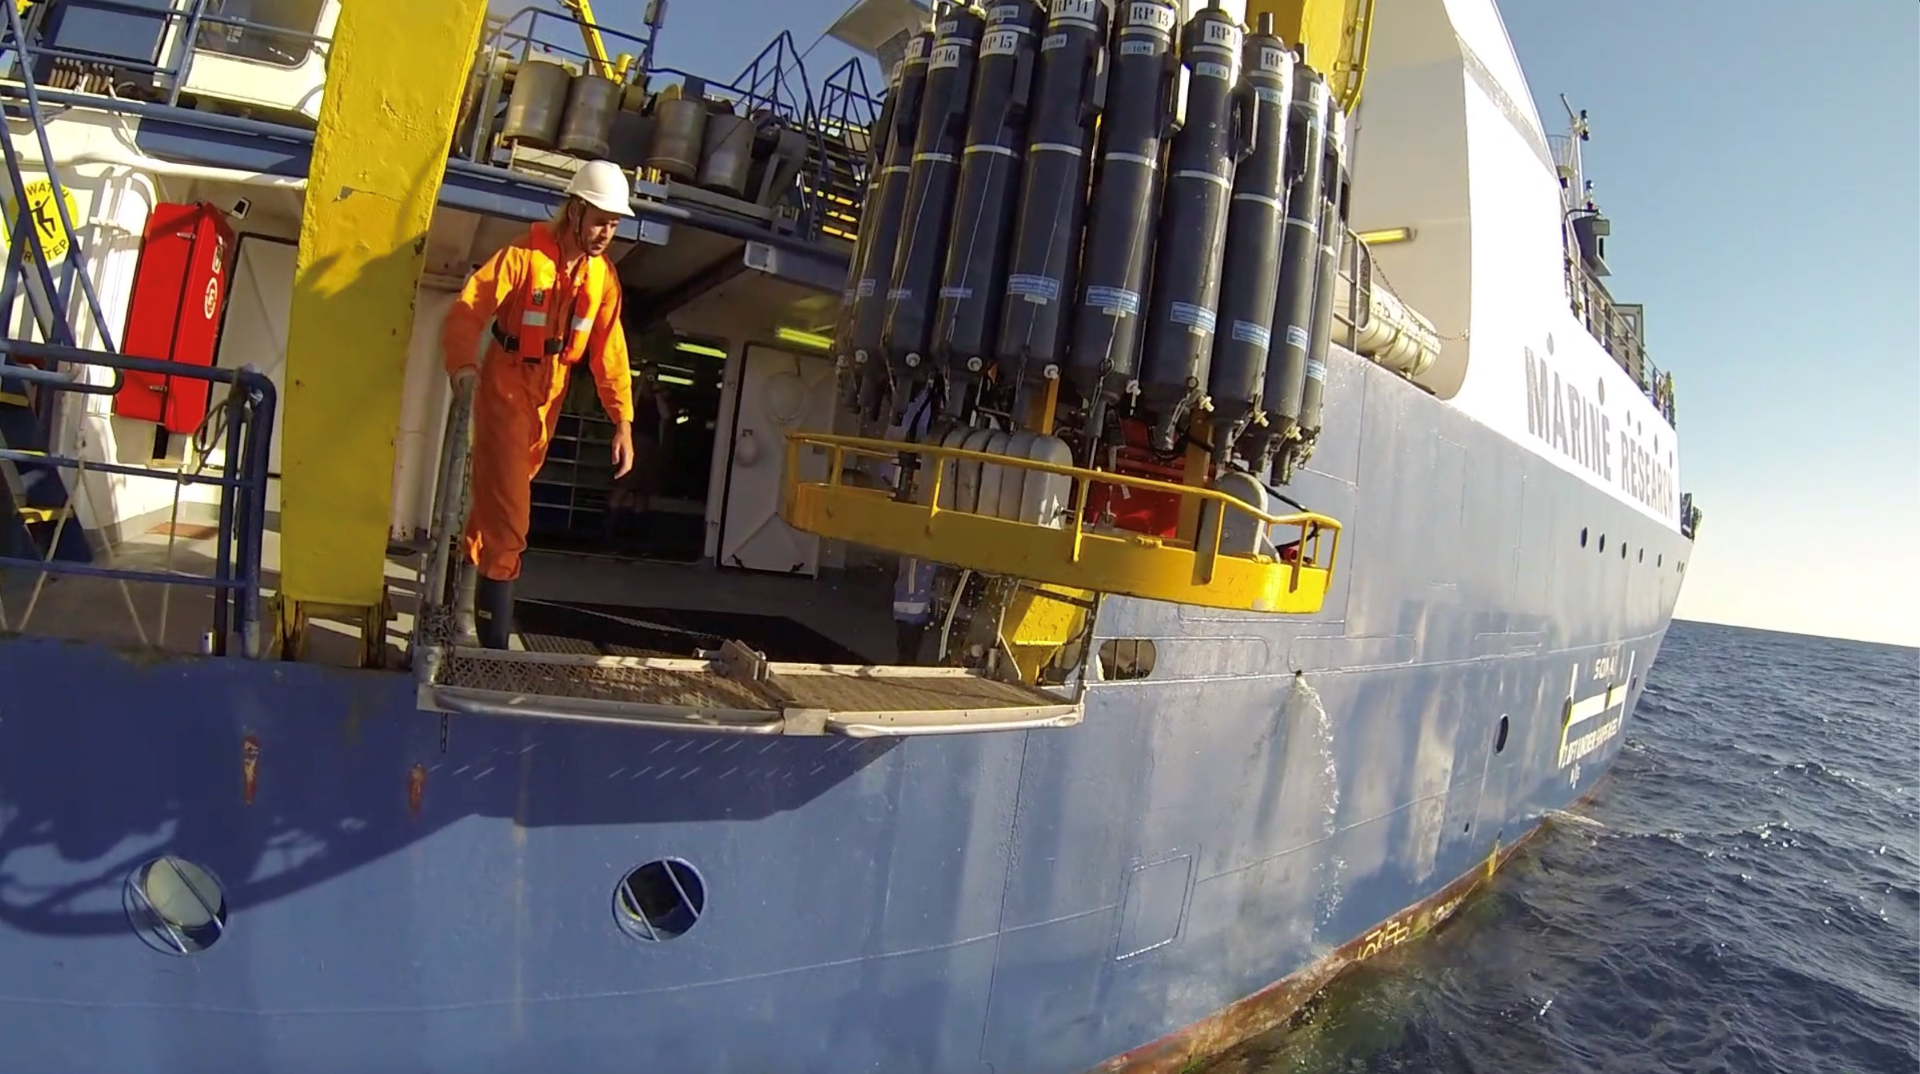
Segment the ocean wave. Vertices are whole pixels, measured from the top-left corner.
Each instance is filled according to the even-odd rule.
[[[1346,975],[1316,1002],[1314,1016],[1239,1053],[1229,1074],[1302,1074],[1323,1071],[1517,1074],[1523,1072],[1800,1074],[1815,1070],[1886,1072],[1920,1069],[1914,997],[1920,994],[1920,782],[1912,773],[1920,738],[1911,703],[1920,683],[1912,650],[1680,623],[1671,628],[1603,791],[1580,812],[1547,814],[1547,831],[1426,943],[1402,947]]]

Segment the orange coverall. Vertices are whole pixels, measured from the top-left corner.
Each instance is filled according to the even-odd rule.
[[[547,224],[535,223],[527,235],[497,252],[473,273],[447,316],[441,339],[448,375],[473,366],[482,333],[494,322],[475,392],[471,509],[465,533],[465,555],[486,578],[505,582],[519,577],[530,517],[530,482],[541,467],[557,423],[571,368],[587,355],[603,409],[616,422],[632,422],[634,411],[628,354],[621,318],[621,293],[616,273],[603,257],[583,256],[570,278],[559,266],[559,248]]]

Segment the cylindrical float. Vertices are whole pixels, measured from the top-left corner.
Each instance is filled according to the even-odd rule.
[[[730,111],[711,113],[706,121],[701,162],[696,181],[700,186],[739,197],[745,194],[748,173],[752,165],[756,129],[752,120]]]
[[[991,10],[980,48],[949,238],[930,341],[932,353],[949,378],[949,409],[959,415],[979,373],[992,354],[1029,120],[1036,57],[1045,9],[1035,0],[998,3]]]
[[[572,78],[567,98],[565,113],[558,136],[557,147],[560,152],[590,159],[606,159],[610,152],[609,135],[622,96],[622,87],[614,81],[593,74],[582,74]]]
[[[1184,119],[1170,149],[1151,282],[1151,298],[1139,372],[1142,402],[1152,417],[1152,444],[1161,453],[1172,451],[1189,414],[1204,396],[1213,348],[1225,226],[1236,165],[1251,150],[1255,133],[1251,95],[1240,89],[1240,68],[1244,35],[1239,25],[1219,7],[1219,0],[1212,0],[1182,28],[1180,58],[1187,73]]]
[[[1108,83],[1108,36],[1112,13],[1112,0],[1053,0],[1040,47],[1023,170],[995,354],[1006,376],[1026,390],[1058,377],[1064,364],[1070,319],[1068,315],[1075,294],[1089,173],[1096,127],[1104,110]]]
[[[1088,444],[1099,438],[1107,405],[1133,390],[1145,281],[1151,258],[1159,195],[1162,147],[1174,124],[1178,61],[1172,46],[1178,11],[1168,0],[1126,0],[1121,7],[1088,221],[1069,354],[1069,376],[1087,407]]]
[[[681,85],[679,96],[661,99],[656,103],[653,142],[647,161],[648,166],[663,172],[677,180],[690,182],[697,176],[709,108],[704,97],[704,81],[690,78]]]
[[[1261,15],[1258,30],[1246,38],[1244,76],[1252,97],[1256,135],[1252,152],[1236,169],[1227,227],[1214,349],[1208,376],[1208,391],[1214,409],[1212,438],[1217,462],[1223,462],[1258,410],[1270,346],[1284,214],[1286,138],[1293,80],[1294,56],[1272,32],[1272,15]]]
[[[555,63],[539,60],[529,60],[518,67],[500,135],[502,139],[544,149],[552,148],[560,130],[572,79],[567,69]]]

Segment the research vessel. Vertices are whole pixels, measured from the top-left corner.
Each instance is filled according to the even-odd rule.
[[[1333,973],[1441,925],[1552,812],[1589,794],[1615,756],[1680,592],[1699,515],[1681,489],[1672,379],[1647,360],[1642,310],[1608,291],[1605,217],[1584,172],[1585,114],[1548,136],[1492,0],[1059,0],[962,4],[859,0],[827,32],[860,54],[823,76],[784,33],[732,82],[663,63],[664,4],[617,28],[574,0],[558,11],[349,0],[44,0],[4,5],[6,225],[0,428],[6,543],[0,569],[0,1066],[42,1072],[112,1069],[1178,1072],[1285,1020]],[[453,567],[466,502],[472,404],[445,376],[439,329],[473,267],[553,214],[570,174],[601,158],[633,178],[633,211],[610,255],[623,289],[643,465],[614,480],[610,424],[580,371],[537,475],[511,648],[477,649],[455,629]]]

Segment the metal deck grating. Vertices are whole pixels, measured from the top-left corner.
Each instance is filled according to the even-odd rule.
[[[444,689],[467,696],[492,695],[494,708],[575,708],[582,719],[628,719],[660,725],[705,720],[708,727],[766,731],[784,726],[788,733],[914,733],[962,731],[970,726],[1061,726],[1078,722],[1078,705],[1039,689],[950,668],[766,663],[759,681],[730,676],[726,662],[675,658],[629,658],[567,653],[499,652],[458,647],[446,653],[427,689]]]
[[[1011,709],[1064,704],[1060,699],[1020,685],[929,669],[927,674],[914,675],[911,668],[887,668],[885,674],[873,674],[868,668],[795,673],[777,670],[770,676],[772,683],[792,697],[795,707],[828,709],[839,712],[950,711],[989,709]]]
[[[776,705],[760,691],[707,670],[646,667],[596,657],[578,662],[543,662],[482,655],[462,648],[446,656],[433,685],[513,695],[562,698],[690,708],[775,711]]]

